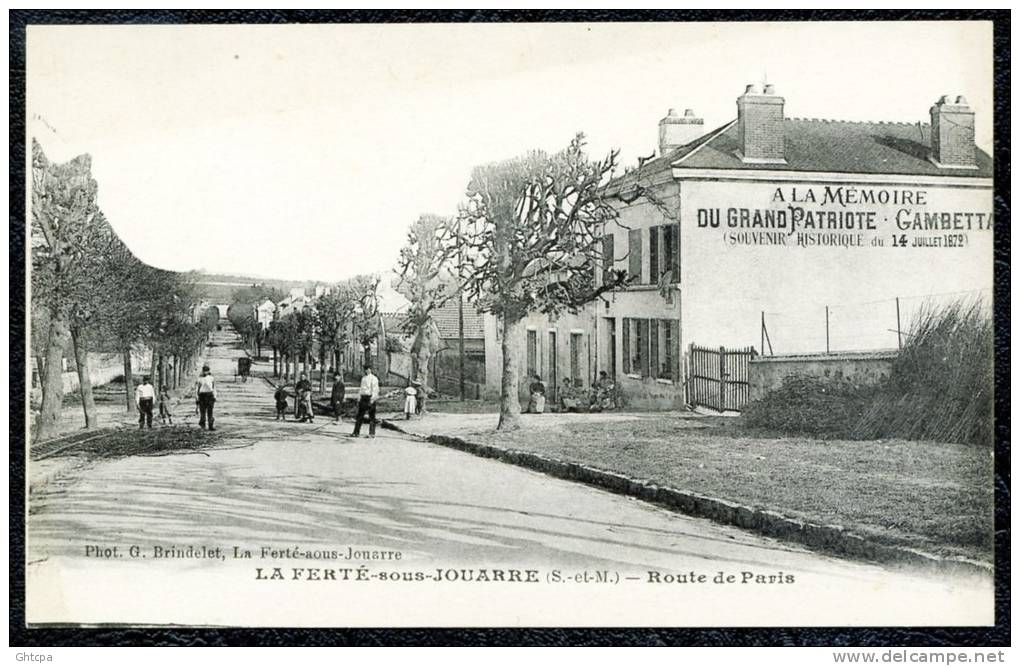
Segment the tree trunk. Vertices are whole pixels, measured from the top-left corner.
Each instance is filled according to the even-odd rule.
[[[123,361],[124,375],[126,394],[126,403],[127,411],[132,411],[136,409],[134,396],[133,373],[131,351],[129,347],[123,354]]]
[[[283,360],[284,367],[283,378],[285,384],[288,381],[290,373],[290,355],[285,353]]]
[[[521,424],[521,413],[519,393],[519,380],[516,355],[517,350],[516,345],[520,324],[520,319],[511,320],[508,315],[503,314],[503,337],[501,343],[503,361],[501,381],[500,414],[497,430],[507,431],[520,429]]]
[[[71,337],[77,373],[79,381],[79,392],[85,419],[85,428],[90,429],[98,427],[98,419],[89,372],[87,348],[83,332],[77,327],[71,327]]]
[[[151,351],[149,374],[150,380],[151,382],[156,376],[157,370],[157,366],[159,355],[158,348],[154,344]]]
[[[67,334],[67,326],[62,314],[58,312],[51,312],[50,326],[48,335],[45,374],[42,378],[43,392],[43,399],[37,423],[36,434],[36,440],[39,441],[51,436],[60,418],[63,398],[62,362],[65,339]]]
[[[45,385],[44,378],[46,371],[46,367],[45,356],[36,353],[36,379],[40,388],[41,399],[45,399]]]
[[[276,346],[272,347],[273,361],[273,377],[279,377],[278,361],[277,350]]]
[[[319,357],[319,370],[320,374],[319,381],[319,393],[324,392],[326,388],[326,349],[320,344]]]

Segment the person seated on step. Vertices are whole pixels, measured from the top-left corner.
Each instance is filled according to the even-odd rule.
[[[561,412],[579,412],[579,403],[578,398],[571,380],[568,378],[564,379],[562,387],[559,393],[560,405]]]

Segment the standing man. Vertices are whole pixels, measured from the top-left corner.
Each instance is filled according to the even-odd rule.
[[[297,393],[296,416],[302,422],[314,422],[314,417],[311,400],[312,386],[305,372],[300,374],[300,378],[295,388]]]
[[[151,383],[149,376],[144,376],[141,385],[136,388],[136,403],[139,413],[139,429],[143,429],[146,425],[150,430],[152,427],[153,411],[155,396],[155,390]]]
[[[339,423],[342,417],[341,414],[345,397],[345,386],[343,382],[342,373],[338,372],[334,374],[334,381],[331,392],[331,405],[334,415],[334,423]]]
[[[200,427],[205,428],[208,419],[208,429],[211,431],[215,430],[214,425],[213,407],[216,400],[216,395],[215,382],[212,376],[208,365],[203,365],[201,374],[197,381],[196,386],[197,400],[200,413]]]
[[[370,365],[365,365],[364,374],[361,380],[359,391],[359,399],[355,427],[350,437],[359,437],[363,418],[367,415],[369,419],[369,437],[374,439],[376,426],[376,403],[379,393],[379,383]]]

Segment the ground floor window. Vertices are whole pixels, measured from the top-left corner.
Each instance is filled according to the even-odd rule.
[[[576,385],[583,380],[581,369],[581,357],[582,337],[582,333],[572,333],[570,337],[570,375],[573,383]]]
[[[678,374],[677,363],[679,356],[677,347],[679,343],[679,322],[675,320],[624,318],[622,322],[623,373],[644,377],[668,380],[674,380]]]
[[[538,373],[538,348],[537,331],[533,330],[527,330],[527,353],[527,371],[528,377],[532,377]]]

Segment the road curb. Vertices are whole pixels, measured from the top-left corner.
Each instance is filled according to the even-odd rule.
[[[773,511],[760,509],[725,500],[660,485],[644,480],[578,463],[569,462],[526,451],[470,442],[458,437],[439,435],[424,436],[408,431],[386,420],[381,420],[381,426],[436,444],[540,472],[558,478],[579,482],[616,493],[637,498],[683,514],[745,529],[761,535],[799,544],[826,553],[861,560],[920,568],[943,574],[993,575],[995,569],[990,565],[969,559],[943,557],[909,548],[876,543],[836,525],[822,525],[788,517]]]

